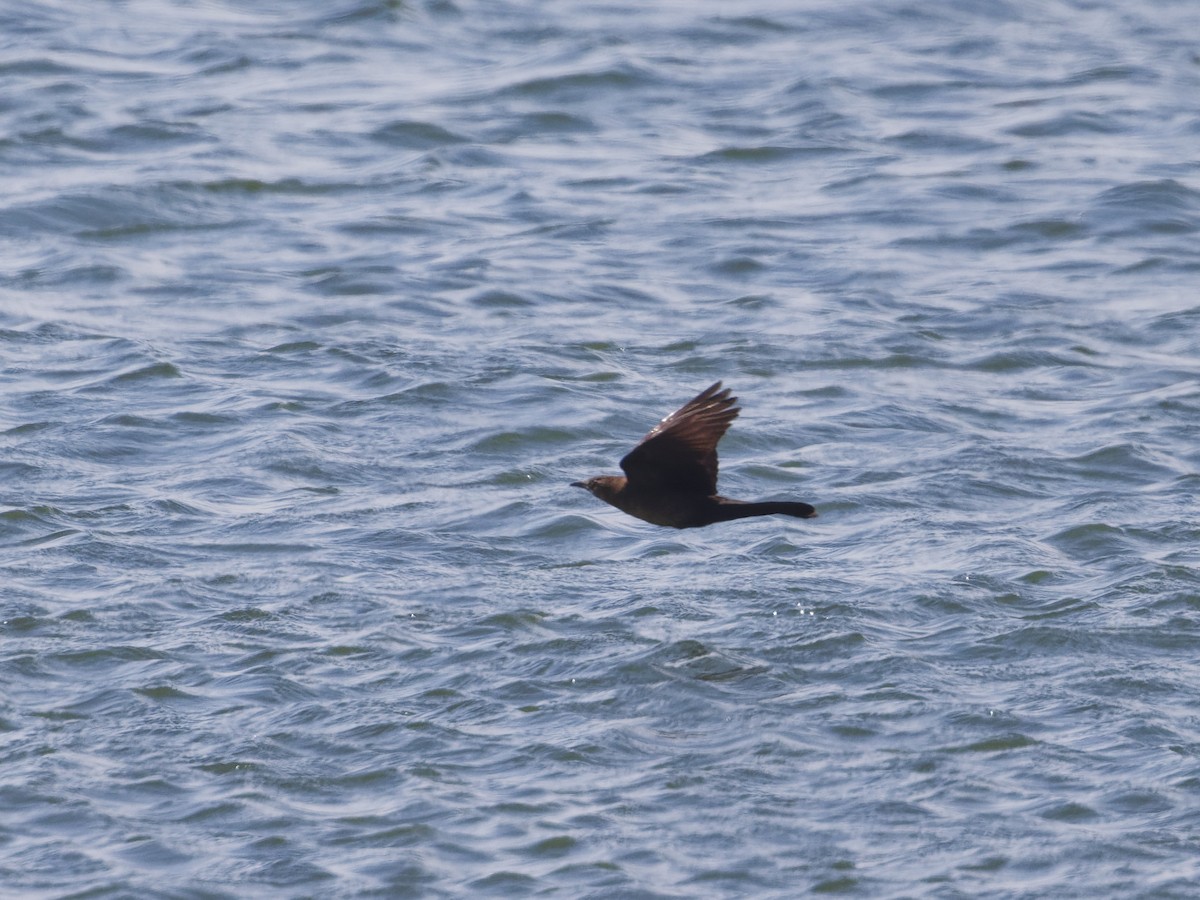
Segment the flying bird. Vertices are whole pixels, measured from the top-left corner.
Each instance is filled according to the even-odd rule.
[[[808,519],[817,515],[815,508],[807,503],[791,501],[746,502],[717,495],[718,458],[716,446],[740,411],[736,397],[719,381],[662,420],[619,462],[625,476],[598,476],[572,483],[632,516],[657,525],[681,528],[699,527],[730,520],[776,514]]]

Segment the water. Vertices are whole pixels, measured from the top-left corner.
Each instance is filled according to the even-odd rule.
[[[562,896],[1186,897],[1200,890],[1200,527],[1198,523],[1200,375],[1199,7],[1085,2],[717,4],[133,3],[8,3],[0,14],[0,236],[6,249],[0,279],[0,886],[7,897]],[[722,489],[733,497],[811,500],[818,520],[757,519],[681,533],[641,524],[567,485],[607,471],[658,417],[721,377],[745,408],[722,445]]]

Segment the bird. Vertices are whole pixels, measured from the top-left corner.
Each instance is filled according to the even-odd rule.
[[[598,476],[570,483],[630,515],[655,525],[684,529],[750,517],[779,514],[802,518],[814,518],[818,513],[812,505],[795,501],[774,501],[752,502],[730,499],[717,494],[718,457],[716,446],[740,411],[732,392],[718,381],[664,418],[619,462],[625,476]]]

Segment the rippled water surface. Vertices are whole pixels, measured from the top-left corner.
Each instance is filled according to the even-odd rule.
[[[0,542],[0,893],[27,897],[530,896],[1192,897],[1200,890],[1200,85],[1200,7],[1193,2],[569,3],[204,2],[9,3],[0,8]],[[744,412],[722,444],[722,491],[736,497],[811,500],[819,519],[764,518],[678,532],[634,521],[568,484],[607,471],[657,418],[720,378],[740,396]]]

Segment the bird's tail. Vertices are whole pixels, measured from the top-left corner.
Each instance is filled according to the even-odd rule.
[[[717,521],[726,521],[757,516],[780,514],[801,518],[810,518],[818,516],[816,509],[807,503],[791,501],[777,501],[751,502],[732,500],[723,497],[718,499]]]

